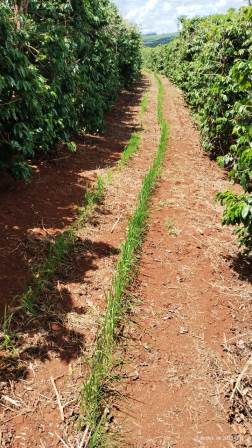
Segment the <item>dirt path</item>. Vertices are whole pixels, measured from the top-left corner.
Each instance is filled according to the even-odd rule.
[[[237,247],[231,231],[220,224],[221,209],[215,202],[215,192],[232,188],[223,171],[203,154],[198,133],[194,126],[180,93],[175,87],[164,81],[166,89],[165,113],[170,125],[170,140],[167,159],[159,187],[154,195],[150,224],[140,266],[139,278],[134,293],[140,300],[126,334],[127,375],[121,391],[129,399],[119,403],[120,413],[116,412],[116,422],[124,438],[123,447],[193,448],[200,447],[210,448],[244,447],[252,446],[249,434],[250,429],[243,405],[239,411],[236,402],[230,411],[229,404],[230,391],[235,386],[231,382],[241,370],[251,353],[251,266],[241,257],[237,257]],[[228,423],[228,415],[233,424]]]
[[[88,357],[92,352],[98,326],[106,305],[105,292],[110,286],[115,264],[119,253],[120,245],[124,238],[128,220],[134,210],[141,183],[154,157],[159,136],[159,128],[157,124],[156,111],[157,85],[145,78],[143,86],[136,94],[141,97],[146,89],[148,90],[149,106],[144,116],[141,146],[138,152],[127,166],[113,171],[112,180],[107,189],[103,203],[99,206],[86,226],[78,233],[79,240],[74,249],[48,286],[41,301],[44,305],[41,315],[20,323],[18,334],[18,358],[5,356],[5,360],[1,362],[2,372],[0,384],[0,397],[6,396],[17,402],[16,406],[1,398],[1,425],[2,447],[21,448],[47,447],[52,448],[65,446],[60,438],[71,447],[78,447],[83,434],[78,434],[76,422],[79,412],[79,398],[81,388],[88,370]],[[120,127],[123,135],[123,125],[128,129],[128,120],[136,127],[140,128],[139,105],[133,95],[125,110],[125,114],[120,123],[115,122],[115,129]],[[51,378],[54,378],[64,407],[64,422],[62,422]],[[104,147],[98,143],[98,151],[109,150],[109,141],[105,140]],[[120,146],[113,142],[112,150],[119,154]],[[106,170],[96,168],[96,174],[104,174]]]
[[[48,246],[48,242],[61,232],[75,219],[78,206],[82,204],[86,189],[92,185],[96,179],[97,174],[115,165],[119,158],[122,150],[132,133],[139,128],[138,118],[139,106],[143,92],[147,89],[146,80],[142,80],[133,92],[125,91],[121,93],[116,103],[106,118],[104,135],[99,136],[85,135],[75,138],[78,149],[75,155],[71,154],[62,148],[47,161],[41,161],[34,165],[31,184],[26,185],[22,182],[17,182],[5,175],[0,180],[0,205],[1,209],[0,218],[0,317],[6,305],[15,303],[15,296],[23,291],[25,284],[31,279],[31,269],[46,253]]]

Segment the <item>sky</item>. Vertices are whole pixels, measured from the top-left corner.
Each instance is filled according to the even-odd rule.
[[[167,33],[177,31],[177,18],[182,15],[186,15],[188,17],[192,17],[196,15],[202,16],[212,14],[225,12],[230,8],[238,8],[249,3],[245,0],[162,0],[114,0],[123,16],[129,21],[138,25],[143,33],[157,32],[158,33]]]

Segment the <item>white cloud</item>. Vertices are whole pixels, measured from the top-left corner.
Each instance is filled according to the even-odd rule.
[[[164,3],[163,7],[163,11],[166,12],[170,12],[172,9],[172,5],[169,3]]]
[[[159,0],[149,0],[142,6],[137,6],[137,7],[130,10],[129,11],[126,15],[126,19],[128,20],[135,19],[137,16],[137,20],[143,20],[157,5]]]
[[[159,33],[168,32],[172,32],[177,30],[177,18],[181,15],[192,17],[196,15],[202,16],[210,14],[226,12],[230,8],[238,8],[248,3],[244,0],[162,0],[113,0],[118,5],[121,12],[127,20],[137,24],[143,32],[155,32]]]
[[[228,6],[228,0],[220,0],[218,1],[216,6],[222,8],[220,7],[224,7]]]

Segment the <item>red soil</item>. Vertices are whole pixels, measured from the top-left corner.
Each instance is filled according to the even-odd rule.
[[[132,160],[124,168],[113,170],[112,179],[105,192],[104,201],[97,207],[88,223],[78,231],[78,239],[73,250],[68,255],[52,280],[39,299],[40,307],[40,315],[35,317],[15,316],[14,323],[16,325],[18,357],[5,352],[0,360],[1,373],[0,378],[0,417],[2,436],[1,442],[4,448],[33,448],[37,446],[51,448],[62,445],[61,437],[69,447],[78,447],[83,434],[77,430],[76,420],[80,411],[79,402],[79,395],[88,370],[87,358],[93,352],[97,329],[106,306],[105,291],[110,287],[115,263],[118,257],[120,245],[124,238],[128,220],[134,210],[141,183],[154,157],[159,136],[156,113],[157,86],[145,79],[128,101],[127,109],[120,125],[123,130],[124,125],[127,129],[139,129],[139,99],[148,87],[149,107],[143,118],[144,129],[141,133],[141,147]],[[119,136],[115,133],[120,124],[115,122],[113,126],[113,137],[108,138],[106,133],[97,146],[98,154],[109,150],[109,146],[112,141],[120,146],[122,129]],[[51,379],[54,378],[64,407],[64,422],[61,421],[58,405]],[[120,110],[116,113],[116,107],[122,107],[122,102],[115,106],[114,117],[120,118]],[[91,172],[105,175],[106,169],[97,169]],[[5,396],[17,401],[17,407],[6,400]]]
[[[249,309],[249,297],[251,307],[251,271],[245,270],[245,262],[235,256],[238,250],[230,229],[221,227],[221,209],[215,201],[216,192],[232,188],[223,171],[203,154],[198,133],[183,102],[180,92],[165,80],[166,94],[165,101],[166,107],[165,114],[170,126],[170,140],[163,175],[158,188],[154,195],[149,228],[140,265],[139,279],[134,292],[141,300],[140,306],[136,308],[133,318],[134,322],[129,326],[126,339],[127,379],[122,391],[129,399],[120,404],[120,412],[115,415],[124,437],[123,447],[132,447],[225,448],[235,446],[252,446],[247,427],[228,423],[226,393],[229,389],[233,372],[231,367],[229,345],[232,338],[237,341],[250,330]],[[241,312],[241,307],[246,307],[246,312]]]

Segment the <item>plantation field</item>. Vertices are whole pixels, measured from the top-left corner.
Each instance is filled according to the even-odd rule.
[[[251,300],[252,294],[251,98],[252,7],[208,17],[181,18],[179,34],[144,36],[144,48],[140,31],[122,19],[113,2],[108,0],[74,1],[5,0],[0,6],[0,201],[1,205],[0,230],[0,448],[141,448],[194,448],[201,445],[210,448],[248,448],[252,447],[251,414],[252,386]]]
[[[177,37],[177,33],[171,33],[167,34],[151,34],[143,35],[143,41],[145,46],[148,47],[153,48],[159,45],[163,45],[168,43]]]

